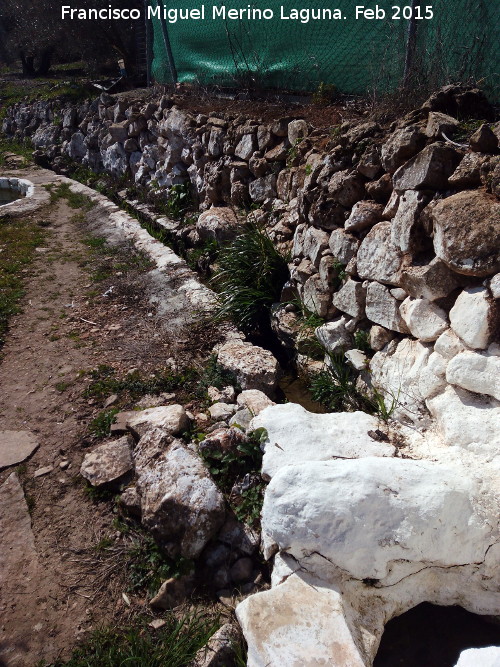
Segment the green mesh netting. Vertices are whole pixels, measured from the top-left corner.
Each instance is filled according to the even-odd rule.
[[[222,3],[205,1],[205,21],[188,20],[166,25],[179,81],[230,87],[276,88],[299,91],[314,91],[320,83],[333,84],[341,93],[360,94],[373,90],[382,93],[398,87],[403,78],[408,20],[355,20],[355,0],[340,0],[331,4],[325,0],[307,1],[282,0],[278,3],[271,0],[248,3],[241,0],[233,0],[225,6],[238,9],[250,6],[261,9],[272,7],[276,18],[261,21],[212,19],[212,8]],[[436,86],[447,82],[484,79],[484,87],[498,99],[500,73],[500,3],[489,0],[438,0],[433,5],[434,19],[417,21],[417,38],[412,70],[416,85],[420,81]],[[331,8],[333,4],[349,18],[342,20],[319,20],[306,23],[280,20],[280,5],[288,16],[293,8]],[[160,20],[153,18],[154,46],[153,76],[160,84],[172,81]],[[161,0],[166,7],[187,9],[200,6],[188,0]],[[391,14],[390,4],[378,1],[379,5]],[[366,0],[365,7],[374,8],[377,1]]]

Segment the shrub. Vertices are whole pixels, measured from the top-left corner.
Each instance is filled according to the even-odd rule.
[[[251,223],[239,236],[220,251],[218,259],[218,268],[213,280],[213,284],[218,294],[218,308],[217,319],[229,318],[245,332],[255,331],[268,323],[271,305],[279,300],[282,288],[288,277],[287,259],[278,251],[265,231]]]

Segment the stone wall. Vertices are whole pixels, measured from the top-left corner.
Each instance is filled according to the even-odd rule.
[[[263,555],[274,560],[272,589],[246,599],[236,611],[249,645],[249,665],[302,664],[371,665],[386,621],[425,600],[442,605],[458,604],[479,614],[499,614],[498,456],[500,441],[500,349],[498,342],[500,282],[500,124],[477,122],[464,139],[458,119],[493,120],[492,111],[479,91],[449,86],[432,96],[422,107],[386,127],[370,120],[345,123],[324,133],[299,118],[281,118],[270,124],[226,114],[198,115],[177,108],[169,98],[135,105],[104,95],[95,102],[57,112],[52,102],[10,108],[2,129],[8,136],[31,137],[38,157],[63,170],[67,158],[119,177],[127,173],[157,197],[174,185],[189,182],[203,212],[191,226],[168,223],[188,247],[235,237],[251,203],[252,215],[267,228],[275,243],[290,254],[290,279],[273,311],[273,328],[286,346],[295,346],[301,310],[289,302],[295,298],[326,321],[315,334],[327,352],[342,351],[359,373],[359,382],[383,390],[388,405],[395,402],[394,421],[390,429],[364,413],[312,415],[296,404],[265,406],[247,427],[267,429],[263,472],[269,480],[262,513]],[[219,360],[237,372],[249,353],[240,339],[219,351]],[[276,380],[272,360],[270,376],[252,380],[245,389],[265,388]],[[361,331],[366,333],[371,350],[356,349]],[[250,367],[265,370],[261,361]]]
[[[425,425],[432,415],[446,440],[458,433],[460,443],[488,447],[488,437],[478,439],[476,428],[461,423],[459,407],[467,397],[467,409],[480,404],[482,415],[498,414],[498,347],[495,342],[498,313],[495,302],[500,292],[500,185],[499,124],[480,123],[465,144],[450,140],[459,129],[459,117],[493,119],[493,112],[479,90],[449,86],[430,97],[422,107],[386,127],[372,121],[349,121],[326,132],[315,129],[301,118],[277,118],[272,124],[224,113],[196,114],[180,109],[166,96],[156,101],[132,102],[105,94],[91,103],[59,108],[56,102],[21,103],[9,109],[2,128],[8,136],[31,138],[37,159],[49,161],[57,171],[70,159],[120,178],[127,174],[156,197],[167,195],[172,185],[189,183],[202,212],[195,226],[172,226],[189,248],[213,237],[223,241],[235,235],[250,204],[254,218],[265,225],[276,244],[291,254],[289,282],[284,290],[283,304],[274,309],[273,326],[280,339],[292,345],[298,316],[286,302],[294,297],[327,322],[315,333],[327,351],[356,349],[356,331],[368,333],[373,359],[361,351],[347,354],[367,382],[383,389],[390,403],[397,396],[396,416],[401,422]],[[450,421],[450,413],[458,413],[458,426]]]

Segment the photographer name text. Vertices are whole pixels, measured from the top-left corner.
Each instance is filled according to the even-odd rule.
[[[413,19],[418,20],[430,20],[434,17],[433,6],[393,5],[389,7],[378,5],[371,7],[360,5],[354,5],[349,15],[337,8],[293,8],[281,6],[277,8],[259,8],[249,5],[244,8],[233,8],[223,5],[206,7],[203,3],[197,7],[187,8],[147,7],[147,19],[162,19],[171,24],[181,21],[202,21],[206,20],[223,21],[263,21],[277,19],[285,21],[294,21],[306,24],[312,21],[359,20],[389,20],[396,21]],[[63,20],[139,20],[145,16],[139,9],[120,9],[109,6],[105,8],[95,9],[86,9],[68,6],[61,6],[61,15]]]

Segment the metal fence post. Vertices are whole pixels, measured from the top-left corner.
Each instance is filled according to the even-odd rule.
[[[417,29],[417,21],[415,17],[415,11],[417,7],[420,7],[421,0],[412,0],[412,14],[409,20],[407,36],[404,70],[403,81],[403,88],[408,86],[414,63],[414,59],[416,47]]]
[[[161,29],[168,60],[173,83],[176,84],[178,80],[177,70],[176,69],[172,51],[170,42],[168,32],[167,24],[163,13],[164,7],[162,0],[156,0],[157,6],[159,9]]]

